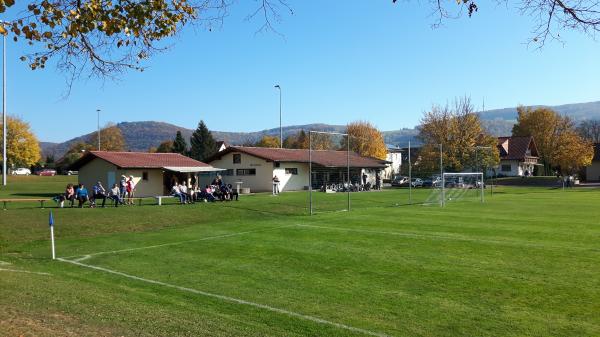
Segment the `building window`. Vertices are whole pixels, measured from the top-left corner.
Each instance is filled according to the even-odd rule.
[[[236,175],[239,176],[251,176],[256,175],[256,169],[237,169],[236,171]]]
[[[233,164],[240,164],[241,162],[241,154],[233,154]]]
[[[274,162],[274,166],[277,168],[281,167],[280,166],[280,162]]]
[[[233,176],[234,174],[234,170],[232,169],[228,169],[224,171],[222,171],[222,175],[225,176]]]
[[[298,169],[296,168],[285,168],[285,174],[296,175],[298,175]]]
[[[143,172],[142,173],[142,180],[144,181],[148,181],[148,173],[149,172],[145,171]]]
[[[512,169],[511,165],[501,165],[501,171],[504,172],[511,172],[512,170]]]

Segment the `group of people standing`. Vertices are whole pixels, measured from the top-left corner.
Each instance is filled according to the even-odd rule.
[[[225,184],[222,180],[221,176],[217,176],[210,185],[200,188],[197,183],[193,186],[189,186],[183,183],[174,182],[173,186],[171,190],[171,195],[179,199],[181,204],[190,204],[199,201],[209,202],[238,200],[239,196],[238,192],[234,190],[231,184]]]
[[[115,183],[108,191],[99,180],[92,188],[92,192],[91,194],[82,182],[75,187],[72,183],[66,186],[64,194],[58,196],[54,199],[59,203],[59,207],[63,208],[66,201],[70,202],[70,207],[74,207],[75,200],[78,200],[78,208],[83,208],[86,202],[90,201],[90,207],[105,207],[106,199],[112,200],[115,208],[121,205],[134,205],[133,200],[135,192],[135,184],[133,176],[127,177],[123,174],[119,183]],[[101,205],[98,205],[101,199]]]

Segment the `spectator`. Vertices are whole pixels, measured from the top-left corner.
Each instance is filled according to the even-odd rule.
[[[227,187],[230,197],[230,200],[233,200],[235,198],[236,201],[240,200],[239,199],[239,193],[235,190],[233,189],[231,184],[228,184]]]
[[[70,183],[66,185],[65,193],[59,197],[59,202],[60,208],[64,208],[64,202],[67,200],[71,201],[70,202],[70,207],[74,207],[75,193],[74,186]]]
[[[204,189],[201,190],[201,198],[205,200],[206,201],[214,202],[215,200],[215,198],[213,194],[212,193],[212,188],[208,185],[206,185]]]
[[[230,200],[230,194],[228,189],[226,185],[224,184],[222,184],[220,188],[221,196],[221,200]]]
[[[174,183],[174,184],[171,191],[171,195],[175,197],[179,198],[181,204],[184,204],[186,200],[185,199],[185,195],[182,194],[180,188],[180,186],[176,183]]]
[[[128,198],[127,199],[127,203],[128,205],[132,205],[135,203],[133,202],[135,187],[135,183],[133,179],[133,176],[130,175],[129,178],[126,183],[126,190]]]
[[[278,195],[280,192],[279,187],[280,181],[276,174],[272,179],[273,181],[273,195]]]
[[[120,192],[119,185],[115,183],[109,192],[109,198],[113,200],[114,202],[114,206],[117,207],[118,207],[119,204],[123,204],[123,202],[121,198],[120,197]]]
[[[183,203],[190,203],[188,193],[188,189],[186,185],[184,184],[179,184],[179,186],[180,194],[183,195]]]
[[[381,190],[381,179],[380,172],[376,172],[376,190]]]
[[[120,199],[123,200],[124,200],[126,196],[127,180],[125,175],[122,175],[121,178],[119,186],[120,192]]]
[[[88,191],[85,187],[84,184],[79,184],[79,185],[75,193],[75,197],[78,201],[78,207],[83,209],[83,205],[89,200],[89,196]]]
[[[106,197],[106,191],[104,187],[102,185],[100,181],[98,181],[93,187],[92,206],[97,206],[96,200],[101,199],[102,199],[102,203],[101,207],[103,208],[105,207]]]

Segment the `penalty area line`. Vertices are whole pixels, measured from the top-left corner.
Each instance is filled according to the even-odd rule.
[[[108,254],[141,250],[148,249],[158,248],[188,243],[224,238],[248,234],[268,231],[291,227],[298,226],[297,224],[291,224],[282,226],[272,227],[255,230],[226,234],[206,237],[181,241],[167,243],[147,246],[139,247],[108,251],[103,251],[94,253],[78,255],[63,257],[63,259],[70,259],[77,258],[73,261],[79,262],[90,258],[94,256]]]
[[[385,334],[330,321],[317,317],[298,313],[284,309],[227,296],[175,285],[155,280],[148,279],[101,267],[62,258],[57,258],[59,261],[119,276],[134,280],[165,287],[217,299],[228,302],[253,307],[305,320],[346,330],[367,335],[379,337],[391,337]]]

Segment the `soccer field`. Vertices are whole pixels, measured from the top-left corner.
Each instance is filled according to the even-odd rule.
[[[542,188],[505,188],[500,188],[482,204],[471,197],[445,206],[403,205],[407,190],[372,192],[352,195],[352,212],[329,212],[306,216],[306,193],[288,193],[276,198],[268,195],[246,196],[238,202],[189,205],[142,206],[99,209],[54,209],[58,261],[51,261],[47,226],[48,210],[18,206],[0,213],[0,336],[450,336],[600,336],[600,190],[590,189],[559,190]],[[0,196],[32,193],[32,184],[42,184],[44,192],[61,191],[65,177],[42,181],[31,176]],[[315,201],[323,210],[336,211],[345,201],[343,195],[318,194]],[[426,200],[431,191],[421,190],[414,193],[417,200]]]

